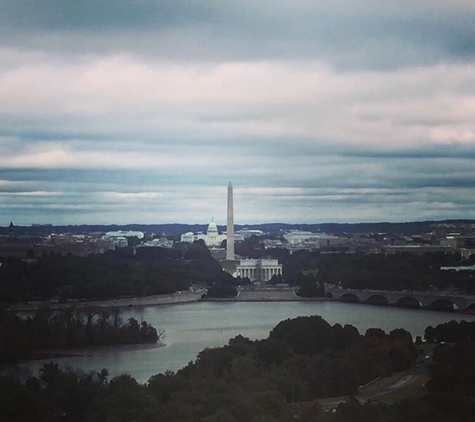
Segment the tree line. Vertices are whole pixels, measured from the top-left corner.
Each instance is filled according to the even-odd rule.
[[[63,256],[45,254],[31,264],[15,257],[0,257],[0,302],[13,302],[56,299],[64,301],[85,299],[96,300],[124,297],[166,294],[188,289],[191,284],[210,286],[209,297],[227,297],[236,295],[236,286],[250,283],[249,279],[235,279],[223,270],[220,263],[214,259],[202,241],[191,244],[179,244],[175,249],[155,248],[138,248],[134,255],[132,247],[110,251],[100,256],[80,257],[71,255]],[[324,297],[324,283],[337,284],[344,288],[418,291],[440,289],[450,289],[466,294],[475,294],[475,274],[469,271],[440,271],[442,265],[451,266],[469,262],[462,260],[459,254],[427,254],[419,257],[406,254],[395,255],[323,254],[317,251],[297,251],[291,254],[285,249],[259,249],[258,237],[252,236],[244,242],[236,245],[236,250],[253,258],[268,256],[279,259],[283,266],[283,279],[276,277],[273,282],[285,282],[298,288],[298,294],[303,297]]]
[[[181,245],[181,249],[149,248],[138,248],[134,254],[132,248],[123,248],[100,255],[85,257],[70,255],[65,256],[45,254],[32,263],[13,257],[0,257],[0,302],[15,302],[56,299],[61,301],[78,300],[101,300],[120,297],[145,296],[173,293],[180,290],[186,290],[193,284],[210,285],[222,283],[225,278],[229,282],[230,275],[224,272],[219,263],[211,257],[210,252],[203,243]]]
[[[302,296],[321,296],[323,283],[339,285],[343,288],[356,289],[366,289],[400,291],[407,290],[413,291],[440,290],[452,290],[465,294],[475,294],[475,275],[473,271],[453,271],[441,270],[440,266],[453,266],[473,264],[473,260],[465,260],[457,253],[452,254],[434,253],[417,256],[406,254],[387,255],[379,254],[322,254],[318,251],[296,251],[291,254],[287,250],[272,249],[259,252],[279,259],[283,266],[283,278],[285,282],[302,288]]]
[[[385,290],[399,291],[406,290],[416,291],[453,289],[464,294],[475,294],[475,275],[473,271],[465,271],[441,270],[440,267],[445,266],[474,265],[475,261],[475,256],[469,260],[463,259],[459,253],[448,254],[442,253],[429,253],[417,256],[407,253],[391,255],[377,254],[349,254],[343,253],[323,254],[319,251],[300,250],[291,253],[286,249],[277,248],[271,249],[264,249],[257,236],[252,236],[243,242],[236,244],[236,253],[253,258],[271,257],[279,260],[283,267],[283,281],[299,288],[301,297],[314,297],[323,296],[323,283],[338,284],[343,288]]]
[[[405,290],[417,291],[454,289],[467,294],[474,293],[475,279],[472,271],[451,271],[441,270],[440,266],[455,266],[465,262],[461,259],[459,254],[452,254],[435,253],[416,256],[409,254],[383,255],[337,255],[329,256],[318,261],[319,278],[327,283],[338,284],[345,288],[362,289],[375,289],[400,291]]]
[[[470,322],[463,320],[459,322],[453,320],[449,322],[440,324],[435,327],[430,326],[426,327],[424,334],[425,340],[429,343],[439,343],[443,342],[450,343],[462,341],[466,340],[474,342],[475,340],[475,321]]]
[[[34,356],[35,353],[49,349],[59,350],[80,348],[92,346],[99,346],[125,344],[150,343],[156,342],[162,334],[145,321],[138,322],[135,318],[130,318],[125,322],[123,321],[118,308],[110,309],[91,307],[79,310],[73,307],[57,311],[53,311],[47,307],[42,307],[30,316],[22,317],[7,311],[0,312],[0,363],[11,363]]]
[[[443,338],[454,342],[450,344],[440,344],[435,347],[432,356],[432,364],[429,365],[428,380],[425,385],[426,394],[421,397],[402,400],[392,405],[376,402],[361,403],[354,399],[350,399],[346,403],[339,405],[336,412],[327,414],[321,420],[325,422],[362,422],[366,421],[379,422],[472,422],[475,414],[475,322],[469,323],[452,321],[431,328]],[[454,337],[448,338],[448,329],[455,329],[458,334]],[[433,341],[432,332],[428,337]],[[426,334],[431,331],[428,326]]]
[[[319,316],[312,316],[285,320],[278,324],[266,339],[253,341],[243,336],[236,336],[223,347],[203,349],[195,360],[176,373],[170,371],[152,376],[146,384],[141,384],[129,375],[120,375],[109,380],[107,370],[85,373],[69,369],[63,370],[53,363],[44,365],[37,377],[32,377],[24,383],[6,376],[0,378],[0,419],[12,421],[98,421],[223,422],[348,421],[458,421],[468,422],[473,408],[473,340],[467,337],[452,345],[440,345],[435,349],[426,396],[389,406],[381,403],[363,404],[351,399],[338,407],[336,413],[323,413],[317,398],[356,394],[358,386],[378,376],[383,376],[409,368],[419,356],[410,334],[405,329],[395,329],[388,333],[378,328],[369,329],[362,335],[351,325],[329,324]]]
[[[366,223],[332,223],[310,224],[270,223],[263,224],[243,225],[235,224],[235,231],[246,228],[251,229],[258,229],[268,232],[279,234],[283,231],[298,230],[327,233],[344,235],[350,233],[385,233],[389,235],[407,235],[428,233],[438,229],[455,231],[466,230],[475,223],[474,219],[459,219],[460,220],[424,221],[393,223],[388,222]],[[207,230],[208,224],[190,224],[171,223],[167,224],[139,224],[117,225],[49,225],[19,226],[15,227],[16,232],[23,234],[46,236],[53,232],[80,234],[96,232],[104,232],[122,230],[126,231],[131,230],[151,233],[164,233],[178,236],[186,232],[203,232]],[[0,234],[8,234],[8,226],[0,227]],[[219,230],[225,230],[225,226],[219,226]]]

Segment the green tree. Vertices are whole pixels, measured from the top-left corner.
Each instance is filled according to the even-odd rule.
[[[334,335],[331,327],[321,316],[311,316],[307,317],[298,317],[292,320],[288,319],[279,323],[270,333],[270,337],[282,340],[292,348],[295,352],[311,356],[312,355],[326,350],[330,350],[334,349]]]
[[[256,410],[257,415],[262,416],[270,416],[276,418],[278,418],[284,415],[288,412],[288,408],[287,404],[286,399],[283,395],[277,392],[273,391],[268,391],[266,392],[261,392],[254,395]]]

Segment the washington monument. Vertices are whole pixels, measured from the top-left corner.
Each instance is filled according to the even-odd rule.
[[[230,181],[228,186],[227,209],[227,241],[226,256],[226,260],[234,260],[234,227],[233,204],[233,187]]]

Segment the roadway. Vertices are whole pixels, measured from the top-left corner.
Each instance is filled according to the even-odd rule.
[[[425,357],[419,357],[416,363],[408,370],[403,373],[397,374],[390,377],[378,378],[358,388],[358,394],[352,396],[362,403],[374,400],[377,400],[377,398],[408,386],[416,382],[419,378],[427,373],[427,367],[432,360],[427,356]],[[340,403],[344,403],[351,397],[349,396],[332,397],[318,400],[324,411],[336,408]]]

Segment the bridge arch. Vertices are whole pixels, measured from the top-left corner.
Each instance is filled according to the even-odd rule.
[[[458,306],[455,303],[448,299],[436,299],[429,304],[428,308],[430,309],[442,311],[451,311],[458,310]]]
[[[359,297],[356,295],[352,293],[343,293],[339,298],[340,301],[348,302],[353,303],[358,303],[361,301]]]
[[[326,298],[333,298],[333,294],[330,292],[326,292],[325,295]]]
[[[421,307],[421,304],[419,300],[413,297],[405,296],[396,301],[395,305],[398,307],[408,308],[412,308],[416,309]]]
[[[388,305],[389,303],[389,299],[383,295],[375,294],[368,297],[365,302],[369,304],[378,305]]]

